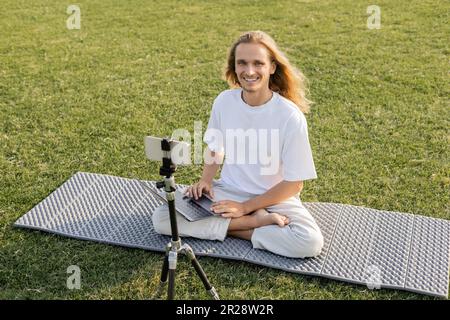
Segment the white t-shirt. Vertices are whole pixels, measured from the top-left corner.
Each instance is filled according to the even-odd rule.
[[[243,191],[255,194],[262,194],[283,180],[294,181],[313,179],[317,178],[308,136],[308,132],[306,118],[294,103],[275,92],[268,102],[259,106],[250,106],[242,100],[242,88],[224,91],[215,99],[204,140],[210,150],[226,154],[221,173],[221,180],[225,183]]]

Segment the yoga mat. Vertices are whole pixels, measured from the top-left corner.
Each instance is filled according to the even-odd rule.
[[[450,252],[450,221],[406,213],[385,211],[350,205],[317,202],[304,204],[316,220],[324,236],[325,243],[321,254],[317,258],[297,259],[283,257],[263,250],[253,249],[249,241],[232,238],[227,238],[224,242],[184,238],[182,242],[190,244],[197,255],[239,260],[295,273],[318,276],[379,288],[399,289],[448,299]],[[170,237],[158,234],[153,229],[151,215],[154,209],[163,203],[147,189],[155,187],[155,182],[131,179],[99,174],[78,172],[28,212],[16,221],[14,226],[44,231],[68,237],[160,252],[164,252]]]

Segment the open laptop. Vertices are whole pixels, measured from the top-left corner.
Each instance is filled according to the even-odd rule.
[[[179,213],[189,221],[195,221],[207,218],[216,215],[215,213],[210,210],[213,200],[206,195],[203,194],[200,198],[196,200],[184,194],[187,189],[177,189],[175,192],[175,207],[177,212]],[[141,183],[144,187],[155,195],[160,199],[167,203],[166,195],[164,190],[160,189],[152,189],[147,186],[142,182]]]

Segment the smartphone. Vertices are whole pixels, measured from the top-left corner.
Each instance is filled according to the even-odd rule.
[[[191,156],[190,143],[184,142],[185,141],[170,140],[170,145],[171,149],[168,155],[165,155],[166,152],[162,150],[161,143],[163,139],[158,137],[147,136],[144,138],[145,152],[146,156],[149,160],[162,161],[163,157],[171,156],[170,157],[172,161],[175,165],[187,165],[191,164]]]

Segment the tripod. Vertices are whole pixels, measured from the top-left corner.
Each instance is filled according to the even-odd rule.
[[[176,217],[175,202],[175,182],[173,174],[176,170],[176,166],[172,161],[170,155],[171,148],[170,141],[166,139],[162,139],[161,144],[161,148],[164,154],[163,160],[163,164],[160,168],[160,175],[164,176],[164,180],[156,183],[157,188],[164,188],[169,208],[171,231],[171,240],[166,247],[166,251],[161,273],[160,283],[153,297],[155,299],[161,296],[165,286],[168,281],[168,291],[167,300],[173,300],[175,293],[175,284],[176,266],[179,253],[186,255],[189,259],[197,274],[201,280],[205,288],[214,300],[219,300],[219,297],[214,287],[212,287],[203,269],[197,259],[191,247],[187,244],[182,244],[179,236]]]

